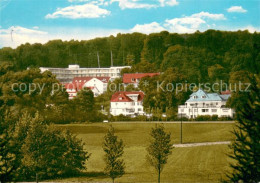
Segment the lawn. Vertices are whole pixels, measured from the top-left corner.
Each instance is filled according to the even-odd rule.
[[[212,146],[191,147],[181,148],[175,148],[172,155],[169,158],[168,164],[164,168],[161,178],[162,182],[218,182],[220,179],[225,177],[225,173],[230,170],[228,165],[231,160],[225,155],[230,152],[228,145],[216,145]],[[126,174],[117,180],[121,182],[155,182],[157,179],[154,169],[146,162],[146,148],[149,143],[149,134],[152,127],[155,127],[156,124],[146,123],[112,123],[118,137],[123,139],[125,146],[125,152],[124,157],[126,165]],[[76,125],[59,125],[58,128],[67,129],[74,133],[85,142],[86,146],[85,145],[86,150],[92,154],[87,164],[87,169],[88,173],[86,176],[63,179],[60,181],[83,181],[106,182],[111,180],[102,174],[103,168],[104,168],[102,144],[104,136],[110,124],[102,123],[93,123],[84,125],[80,124]],[[183,124],[183,143],[205,142],[226,141],[234,140],[231,132],[234,126],[232,123],[215,123],[211,124],[203,123],[198,123],[194,124],[191,123],[187,124]],[[167,131],[171,132],[173,143],[180,143],[180,124],[169,123],[171,124],[164,123],[164,125]]]

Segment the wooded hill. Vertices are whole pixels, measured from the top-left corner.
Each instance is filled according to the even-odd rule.
[[[76,63],[83,67],[97,67],[97,51],[99,55],[101,67],[109,67],[111,64],[111,50],[112,52],[114,65],[136,65],[142,61],[146,61],[153,64],[152,68],[142,68],[142,65],[146,66],[146,64],[141,64],[132,71],[138,72],[151,71],[164,71],[170,67],[177,67],[181,72],[186,74],[189,82],[199,82],[218,79],[227,80],[231,71],[232,72],[243,70],[255,73],[255,70],[260,70],[259,66],[260,58],[259,54],[260,46],[260,33],[256,33],[252,34],[247,31],[228,32],[212,30],[204,32],[197,32],[193,34],[181,34],[171,33],[164,31],[160,33],[155,33],[148,35],[139,33],[125,34],[119,34],[115,37],[113,36],[84,41],[77,41],[73,40],[69,41],[53,40],[45,44],[25,44],[21,45],[15,49],[7,48],[0,49],[0,61],[13,61],[18,70],[25,69],[29,66],[44,67],[66,67],[70,64]]]

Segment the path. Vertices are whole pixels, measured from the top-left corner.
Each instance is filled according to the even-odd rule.
[[[227,144],[231,144],[231,141],[221,141],[219,142],[211,142],[197,143],[180,144],[178,144],[172,145],[175,147],[191,147],[202,146],[217,145]]]

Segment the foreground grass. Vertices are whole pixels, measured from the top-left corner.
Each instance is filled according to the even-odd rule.
[[[216,145],[212,146],[193,147],[183,148],[175,148],[162,174],[162,182],[216,182],[225,177],[225,173],[229,170],[229,161],[230,161],[226,155],[230,151],[227,145]],[[117,180],[120,182],[156,182],[157,178],[154,169],[146,162],[146,147],[148,146],[150,137],[149,134],[152,127],[155,127],[156,124],[132,123],[112,123],[117,135],[122,138],[126,147],[124,157],[126,165],[126,174]],[[110,124],[96,123],[98,124],[74,125],[60,125],[59,128],[67,129],[76,134],[85,142],[87,151],[93,154],[92,155],[87,163],[88,172],[85,176],[63,179],[59,181],[83,181],[106,182],[111,180],[103,175],[102,172],[105,165],[103,159],[104,152],[103,154],[102,146],[103,138]],[[234,140],[231,132],[235,124],[223,124],[219,123],[215,124],[197,124],[183,124],[183,142],[185,143],[206,142],[225,141]],[[174,143],[180,143],[180,124],[164,124],[165,128],[172,133],[172,138]]]

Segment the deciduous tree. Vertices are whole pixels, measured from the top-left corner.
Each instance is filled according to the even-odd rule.
[[[125,171],[125,166],[124,161],[122,158],[124,151],[124,147],[122,139],[119,140],[117,136],[115,135],[115,131],[113,127],[111,126],[108,131],[104,138],[103,149],[105,153],[104,159],[106,164],[105,170],[106,174],[112,179],[113,183],[117,177],[118,178],[124,175]]]
[[[168,157],[172,152],[173,146],[173,145],[171,142],[171,134],[166,132],[165,131],[164,127],[161,125],[159,125],[152,129],[151,134],[152,139],[150,144],[148,148],[147,149],[148,155],[147,153],[147,158],[149,162],[156,170],[158,174],[158,183],[160,183],[161,175],[162,172],[165,164],[167,163]]]

